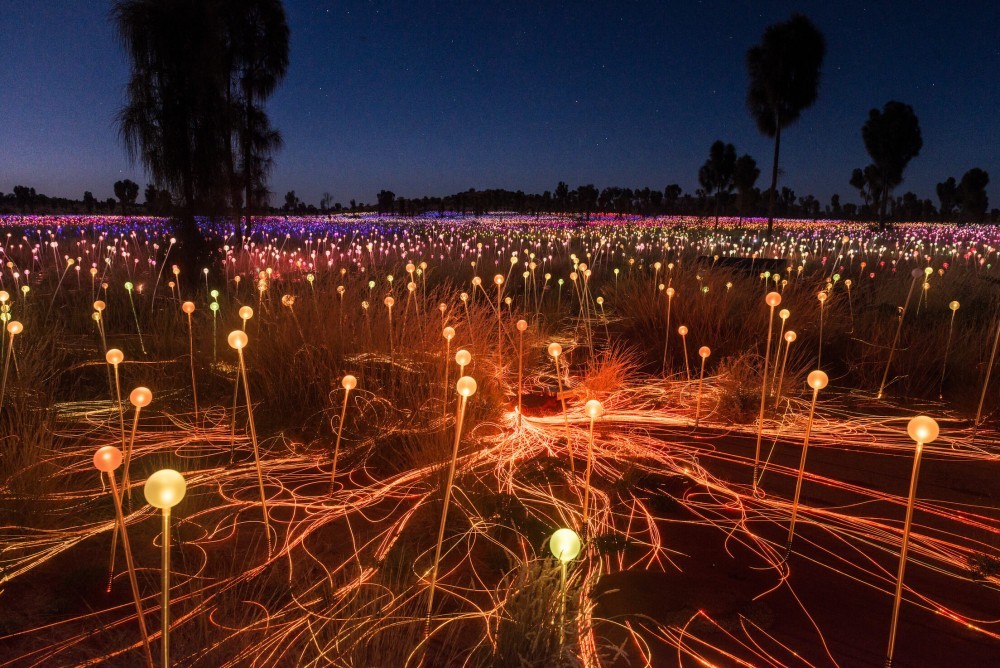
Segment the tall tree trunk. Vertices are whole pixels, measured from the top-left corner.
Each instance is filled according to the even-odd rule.
[[[775,137],[771,185],[769,197],[768,212],[768,221],[767,234],[769,238],[773,232],[774,207],[778,174],[778,168],[781,130],[780,119],[776,117],[776,125],[777,129]]]
[[[715,196],[715,227],[716,231],[718,229],[719,221],[720,194],[718,189]]]

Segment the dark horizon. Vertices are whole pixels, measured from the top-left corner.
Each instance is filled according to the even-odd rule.
[[[672,182],[693,193],[711,142],[719,138],[754,156],[766,176],[771,164],[772,142],[758,133],[745,108],[746,78],[744,55],[768,24],[785,19],[799,6],[777,2],[746,6],[735,3],[665,9],[656,3],[637,2],[601,10],[569,5],[557,8],[510,2],[501,9],[476,5],[428,10],[394,3],[331,3],[291,0],[285,3],[292,35],[290,72],[267,108],[286,141],[270,183],[276,207],[288,189],[315,205],[325,191],[345,206],[351,199],[371,203],[383,187],[407,198],[495,188],[541,193],[557,184],[661,188]],[[855,3],[838,7],[809,7],[807,13],[825,34],[828,49],[818,101],[782,137],[781,184],[826,203],[834,192],[846,203],[860,200],[848,181],[852,169],[869,163],[859,132],[869,110],[895,98],[913,106],[923,127],[924,146],[895,195],[911,190],[936,202],[934,184],[978,166],[990,173],[990,207],[1000,203],[1000,128],[995,81],[1000,73],[1000,41],[985,28],[1000,23],[1000,9],[982,2],[960,13],[935,3],[919,2],[894,10]],[[149,181],[141,168],[129,165],[113,124],[127,78],[126,61],[107,17],[108,3],[80,4],[49,0],[8,7],[5,45],[0,46],[0,82],[5,120],[0,126],[0,192],[23,184],[51,196],[81,198],[84,189],[108,198],[115,180],[129,177],[143,186]]]

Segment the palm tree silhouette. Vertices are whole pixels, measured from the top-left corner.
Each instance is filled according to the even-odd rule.
[[[808,18],[800,14],[794,14],[788,21],[771,25],[765,31],[760,42],[747,51],[746,60],[749,79],[747,103],[750,114],[762,134],[774,138],[774,155],[768,207],[768,235],[773,231],[774,204],[777,181],[781,131],[796,121],[803,110],[814,104],[818,94],[820,71],[826,49],[823,35]]]

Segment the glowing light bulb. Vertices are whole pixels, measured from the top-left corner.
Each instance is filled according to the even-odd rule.
[[[527,330],[528,326],[528,322],[522,319],[517,321],[516,325],[517,331],[523,332]]]
[[[152,393],[148,388],[140,386],[132,390],[129,397],[130,402],[137,408],[142,408],[148,406],[152,400]]]
[[[711,349],[707,346],[701,346],[698,351],[699,356],[703,358],[708,358],[711,353]]]
[[[155,508],[166,509],[172,508],[184,498],[186,491],[186,483],[182,475],[173,469],[162,469],[152,474],[147,480],[144,486],[144,495],[148,503]]]
[[[775,292],[771,292],[766,295],[765,300],[767,305],[773,308],[777,306],[781,303],[781,297],[780,293]]]
[[[928,444],[934,441],[939,435],[939,426],[935,420],[925,415],[921,415],[915,417],[910,420],[907,426],[907,432],[911,439],[919,443]]]
[[[587,416],[592,419],[600,418],[604,412],[603,404],[598,400],[592,399],[587,401],[584,407],[584,411]]]
[[[252,308],[248,306],[244,306],[239,309],[238,313],[240,318],[246,321],[252,318],[254,314],[254,312]]]
[[[447,341],[451,341],[455,337],[456,333],[455,328],[448,326],[443,329],[443,336]]]
[[[240,330],[234,330],[228,335],[227,340],[229,346],[236,350],[242,350],[248,343],[248,337],[246,333]]]
[[[562,347],[558,342],[550,343],[547,350],[549,355],[554,358],[558,358],[562,353]]]
[[[820,390],[826,387],[828,383],[828,375],[824,372],[820,370],[814,370],[807,375],[807,383],[813,390]]]
[[[553,533],[550,539],[549,544],[550,551],[561,563],[568,563],[577,557],[581,550],[582,544],[579,535],[571,529],[566,528],[562,528]]]
[[[195,310],[195,305],[192,301],[187,301],[182,304],[182,311],[186,314],[191,315]]]
[[[470,352],[464,349],[456,351],[455,360],[457,364],[464,367],[471,363],[472,356]]]
[[[114,348],[107,350],[106,359],[107,363],[115,366],[119,364],[124,360],[124,356],[121,350]]]
[[[456,382],[456,390],[459,395],[466,398],[472,396],[477,391],[477,382],[470,376],[463,376]]]
[[[349,391],[354,389],[357,385],[357,379],[352,375],[345,375],[342,381],[342,385],[345,390]]]
[[[784,334],[784,338],[787,343],[795,342],[797,335],[795,331],[790,330]]]
[[[95,468],[102,472],[110,472],[116,470],[121,463],[123,458],[121,451],[117,447],[108,445],[100,448],[94,453],[93,461]]]

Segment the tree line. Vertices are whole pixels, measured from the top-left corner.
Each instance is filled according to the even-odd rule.
[[[113,184],[114,198],[99,200],[88,190],[81,200],[48,197],[20,184],[9,194],[0,193],[0,212],[141,213],[175,216],[182,242],[198,243],[194,213],[234,217],[238,235],[250,232],[254,213],[313,214],[367,211],[408,216],[435,212],[482,213],[501,210],[527,214],[557,213],[588,217],[593,214],[698,216],[718,221],[721,216],[766,217],[769,233],[775,217],[856,219],[877,221],[881,227],[894,220],[973,222],[1000,221],[1000,209],[989,210],[987,173],[979,167],[936,184],[937,203],[909,191],[896,195],[909,162],[920,154],[923,143],[918,117],[910,105],[894,100],[870,111],[859,134],[872,163],[853,170],[846,182],[860,196],[860,204],[842,202],[838,193],[824,203],[810,193],[803,196],[778,183],[782,133],[817,101],[826,46],[823,34],[801,13],[766,28],[759,42],[746,51],[747,110],[761,134],[774,140],[768,188],[756,185],[762,171],[756,159],[722,140],[714,142],[698,172],[695,192],[685,192],[677,183],[660,188],[580,185],[571,190],[565,181],[540,194],[498,189],[464,191],[446,196],[403,197],[383,188],[368,205],[352,200],[344,206],[325,192],[317,205],[304,203],[292,189],[280,205],[271,207],[268,181],[275,154],[282,144],[280,132],[272,127],[263,105],[283,79],[289,63],[289,32],[281,0],[116,0],[111,15],[131,67],[125,102],[118,115],[118,130],[128,156],[152,177],[139,204],[139,186],[128,179]]]

